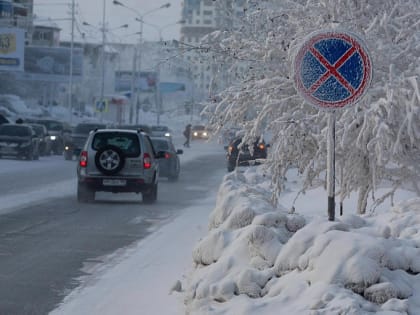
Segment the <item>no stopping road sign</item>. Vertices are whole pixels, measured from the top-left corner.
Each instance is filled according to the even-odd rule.
[[[326,31],[314,33],[301,47],[295,57],[294,66],[294,78],[296,88],[305,100],[311,104],[322,108],[333,109],[342,108],[348,105],[356,103],[363,95],[366,91],[370,83],[372,76],[372,69],[370,57],[363,43],[356,36],[346,32]]]

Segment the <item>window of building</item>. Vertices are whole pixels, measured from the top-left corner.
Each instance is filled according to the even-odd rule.
[[[212,24],[212,21],[210,20],[205,20],[204,19],[203,24],[208,25]]]
[[[209,10],[204,10],[203,13],[203,15],[207,15],[208,16],[213,14],[213,11]]]
[[[52,35],[54,35],[50,32],[48,32],[36,31],[33,36],[34,40],[52,40]]]

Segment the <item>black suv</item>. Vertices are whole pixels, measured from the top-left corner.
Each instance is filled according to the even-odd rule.
[[[254,142],[253,152],[252,153],[247,144],[242,144],[242,137],[239,137],[232,140],[227,148],[227,170],[230,172],[234,170],[236,166],[241,166],[245,165],[258,164],[258,159],[267,159],[267,146],[263,140],[258,140]]]
[[[65,142],[64,149],[64,158],[67,160],[72,160],[73,156],[78,156],[80,153],[88,137],[89,133],[93,130],[99,129],[103,129],[107,128],[106,124],[98,123],[79,123],[74,129],[69,139]]]

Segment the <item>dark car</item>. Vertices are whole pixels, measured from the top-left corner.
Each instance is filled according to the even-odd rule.
[[[141,124],[136,124],[132,125],[126,124],[128,125],[121,125],[117,127],[120,129],[136,130],[140,130],[147,133],[147,134],[151,134],[151,127],[149,125]]]
[[[51,154],[51,140],[47,130],[45,126],[40,124],[30,123],[32,124],[27,124],[32,127],[35,132],[35,133],[39,139],[39,154],[42,156],[46,156]]]
[[[245,165],[258,164],[258,159],[267,159],[267,146],[263,140],[258,140],[254,142],[253,149],[252,153],[248,145],[249,144],[242,143],[242,137],[239,137],[232,140],[227,148],[227,170],[230,172],[234,170],[236,166],[241,166]]]
[[[31,126],[22,124],[2,124],[0,127],[0,157],[7,156],[13,156],[19,158],[24,158],[28,160],[39,159],[39,140],[36,135],[35,132]]]
[[[107,128],[107,124],[99,123],[91,122],[93,123],[79,123],[74,129],[69,139],[65,142],[64,149],[64,158],[67,160],[72,160],[74,156],[78,156],[80,153],[87,139],[89,134],[92,130],[99,129],[103,129]]]
[[[175,181],[178,179],[180,171],[180,161],[178,155],[183,154],[183,150],[176,150],[171,140],[167,137],[151,137],[152,143],[156,152],[162,151],[166,152],[164,158],[160,159],[159,160],[160,177],[167,177],[171,181]]]
[[[155,137],[166,137],[171,138],[172,134],[171,130],[168,126],[158,125],[153,125],[155,126],[151,126],[151,129],[149,135]]]
[[[193,140],[202,139],[207,140],[209,137],[209,133],[205,126],[203,125],[196,125],[192,127],[191,135],[192,139]]]
[[[64,143],[67,142],[71,135],[72,129],[68,123],[57,120],[51,119],[25,119],[24,122],[27,123],[35,123],[44,125],[47,129],[50,137],[51,143],[51,148],[53,153],[57,155],[62,155],[64,148]]]

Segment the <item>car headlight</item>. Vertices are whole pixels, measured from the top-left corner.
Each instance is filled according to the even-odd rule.
[[[53,142],[54,141],[58,138],[54,135],[51,135],[50,138]]]
[[[167,131],[164,135],[164,136],[169,137],[172,135],[168,132]]]
[[[198,132],[194,132],[193,134],[194,136],[198,136]]]
[[[203,136],[207,136],[207,132],[203,132]]]

